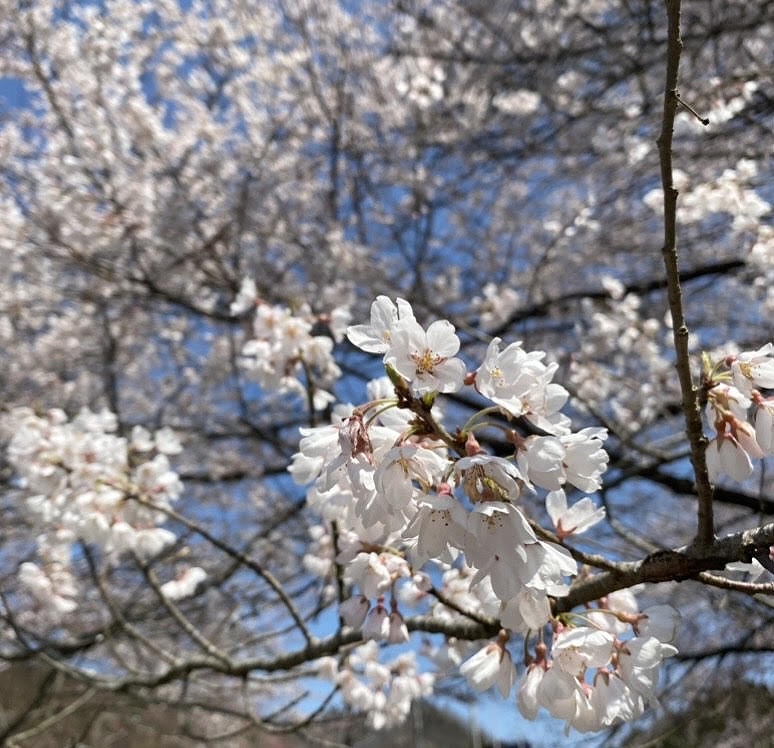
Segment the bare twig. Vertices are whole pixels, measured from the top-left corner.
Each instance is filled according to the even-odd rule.
[[[667,66],[661,132],[658,138],[664,211],[664,243],[662,251],[666,270],[669,305],[672,318],[676,364],[682,395],[682,408],[686,423],[686,430],[691,452],[691,462],[695,477],[698,502],[698,525],[694,544],[698,549],[710,547],[714,539],[714,526],[712,502],[712,488],[708,477],[705,454],[706,440],[703,434],[698,398],[698,389],[693,383],[688,350],[689,333],[684,313],[679,275],[677,240],[677,191],[673,182],[672,145],[675,116],[680,100],[677,91],[678,74],[682,43],[680,36],[680,0],[665,0],[668,22]]]
[[[92,553],[87,544],[82,543],[81,548],[90,570],[92,577],[102,599],[111,614],[113,621],[131,637],[136,640],[152,652],[157,657],[171,664],[175,659],[138,630],[126,617],[116,604],[110,593],[103,577],[98,569]]]
[[[459,605],[453,600],[444,595],[440,590],[433,586],[429,591],[441,604],[470,620],[482,626],[488,627],[499,630],[500,626],[498,621],[465,609]]]
[[[33,727],[23,732],[17,733],[9,738],[6,743],[9,748],[17,748],[24,741],[38,736],[63,719],[74,713],[90,700],[98,690],[95,688],[89,688],[77,697],[74,701],[40,722]]]
[[[710,122],[709,118],[704,117],[699,114],[694,108],[682,99],[678,91],[675,91],[675,96],[680,104],[682,106],[688,111],[696,117],[704,126],[709,126]]]
[[[214,536],[208,531],[197,523],[172,509],[152,502],[140,495],[129,495],[128,497],[159,512],[182,524],[188,529],[196,533],[227,555],[237,560],[255,573],[268,584],[288,611],[307,643],[311,645],[315,641],[303,620],[301,615],[281,584],[272,573],[238,549],[233,548],[223,541]]]
[[[774,595],[774,582],[762,583],[747,582],[728,579],[709,572],[703,572],[698,577],[703,583],[720,588],[753,594],[765,594]]]
[[[588,553],[577,549],[567,544],[555,534],[545,529],[533,520],[528,519],[528,523],[535,533],[544,540],[561,546],[565,548],[577,562],[612,572],[617,572],[620,568],[619,564],[601,555]]]
[[[228,667],[232,666],[228,655],[218,648],[195,626],[188,620],[178,606],[162,592],[160,583],[154,571],[135,554],[135,560],[148,583],[155,593],[160,602],[180,626],[205,652],[213,657],[222,661]]]

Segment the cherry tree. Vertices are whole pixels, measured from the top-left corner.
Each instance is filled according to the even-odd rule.
[[[252,726],[275,732],[305,730],[341,711],[362,712],[376,729],[404,721],[413,701],[440,693],[495,690],[528,720],[545,713],[576,732],[619,730],[659,704],[679,711],[708,679],[741,669],[753,679],[771,666],[774,523],[768,458],[774,453],[774,246],[771,155],[771,7],[767,1],[459,2],[170,1],[50,2],[4,3],[0,26],[2,252],[3,520],[0,660],[39,660],[83,685],[62,716],[101,690],[207,715],[210,740]],[[3,727],[3,737],[22,745],[54,728],[57,714],[41,721],[37,701]]]

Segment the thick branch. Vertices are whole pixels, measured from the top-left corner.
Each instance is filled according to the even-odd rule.
[[[555,613],[566,612],[577,606],[600,598],[616,590],[630,587],[643,582],[683,581],[687,579],[701,579],[701,572],[722,569],[729,563],[740,561],[750,562],[758,548],[774,544],[774,522],[761,527],[727,536],[698,552],[697,546],[688,546],[674,550],[658,551],[637,562],[620,563],[618,570],[601,573],[575,584],[567,596],[556,600]]]

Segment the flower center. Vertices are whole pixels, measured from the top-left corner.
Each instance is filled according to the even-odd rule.
[[[463,479],[463,485],[466,492],[473,503],[492,501],[508,501],[508,491],[496,481],[485,473],[483,466],[479,465],[475,465],[464,472]]]
[[[432,372],[434,367],[441,363],[444,359],[429,349],[425,349],[425,351],[421,354],[416,353],[412,355],[412,360],[415,362],[417,375],[420,375]]]
[[[747,378],[752,380],[754,376],[754,366],[749,362],[737,362],[739,369],[743,376]]]

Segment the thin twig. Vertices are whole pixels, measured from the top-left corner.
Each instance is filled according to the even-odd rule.
[[[28,730],[16,734],[8,739],[7,744],[8,748],[18,748],[21,742],[35,737],[40,735],[58,722],[74,713],[94,696],[97,691],[97,688],[89,688],[69,704]]]
[[[703,572],[698,577],[702,582],[708,585],[720,588],[753,594],[765,594],[774,595],[774,582],[762,583],[746,582],[733,580],[708,572]]]
[[[220,660],[228,667],[233,667],[228,655],[217,647],[192,623],[187,618],[176,604],[162,592],[160,583],[154,571],[135,554],[135,560],[149,585],[150,585],[160,602],[184,631],[208,654]]]
[[[709,126],[710,122],[709,118],[704,117],[699,114],[694,108],[682,99],[678,91],[674,91],[674,96],[683,107],[692,114],[705,126]]]
[[[678,73],[682,44],[680,36],[680,0],[665,0],[668,22],[667,64],[661,132],[658,138],[664,210],[664,245],[662,251],[666,271],[669,305],[672,318],[676,364],[682,395],[682,406],[691,453],[690,457],[695,477],[698,502],[697,532],[694,543],[698,549],[711,547],[714,539],[714,526],[712,500],[712,488],[708,477],[705,454],[706,440],[703,433],[697,392],[691,373],[688,349],[689,333],[684,313],[679,275],[677,240],[677,192],[673,180],[672,147],[674,124],[677,108],[680,102],[677,92]]]
[[[315,641],[303,620],[301,615],[281,584],[273,574],[241,551],[233,548],[223,541],[214,536],[202,526],[171,508],[155,503],[140,495],[130,494],[128,497],[155,510],[159,511],[202,537],[230,557],[239,561],[245,566],[250,569],[268,584],[288,611],[295,622],[300,632],[308,644],[312,645]]]
[[[567,544],[555,534],[547,530],[534,520],[528,519],[528,523],[535,533],[543,539],[565,548],[576,561],[585,565],[603,569],[610,572],[615,572],[619,570],[619,564],[601,555],[588,553],[577,549]]]
[[[444,606],[464,617],[481,625],[499,629],[500,625],[498,621],[465,609],[449,598],[433,585],[428,591]]]
[[[127,633],[130,637],[135,639],[150,650],[157,657],[169,663],[174,663],[174,658],[153,642],[128,621],[113,599],[98,568],[93,555],[87,544],[81,543],[81,549],[101,598],[110,612],[114,622]]]

